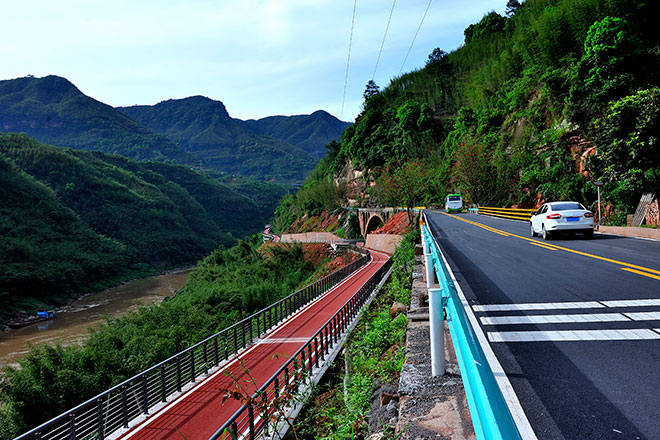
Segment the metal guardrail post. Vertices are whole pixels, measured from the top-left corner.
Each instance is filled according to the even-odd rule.
[[[431,289],[434,284],[437,284],[436,274],[435,274],[433,262],[433,256],[431,253],[427,253],[424,255],[425,261],[425,267],[426,279],[427,289]]]
[[[208,374],[208,359],[207,348],[207,344],[205,341],[202,346],[203,348],[203,356],[204,370],[203,370],[205,375]]]
[[[264,433],[267,437],[268,433],[268,419],[269,419],[266,390],[265,390],[261,393],[263,408],[263,416],[262,414],[263,426]]]
[[[445,372],[444,320],[442,288],[428,289],[429,297],[430,336],[432,376],[443,376]]]
[[[103,399],[99,398],[97,402],[97,420],[98,430],[97,432],[98,436],[98,440],[103,440],[104,438],[104,428],[103,405]]]
[[[149,407],[148,402],[147,383],[147,380],[146,375],[142,374],[142,394],[143,406],[144,408],[142,413],[146,415],[150,413],[148,411]]]
[[[167,400],[166,386],[165,375],[165,367],[164,365],[160,367],[160,374],[161,394],[161,402],[166,402]]]
[[[71,413],[69,417],[69,425],[70,437],[69,435],[70,440],[75,440],[76,438],[76,428],[75,417],[76,419],[75,413]]]
[[[241,329],[242,343],[241,348],[244,348],[246,345],[246,337],[245,322],[241,323]]]
[[[195,382],[195,367],[194,350],[190,350],[190,382],[193,383]]]
[[[249,429],[250,439],[254,439],[255,437],[255,431],[254,414],[253,407],[252,405],[248,403],[248,411],[249,425]]]
[[[177,391],[181,393],[182,388],[181,367],[181,359],[179,355],[176,359],[176,366],[177,386]]]
[[[123,427],[128,429],[129,425],[128,415],[127,402],[127,388],[125,385],[121,387],[122,415]]]

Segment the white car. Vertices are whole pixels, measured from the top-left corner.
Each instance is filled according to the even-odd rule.
[[[573,233],[579,232],[584,234],[587,239],[593,238],[594,230],[594,224],[593,213],[585,208],[580,203],[568,201],[563,201],[559,202],[552,202],[543,204],[536,213],[533,214],[530,219],[530,227],[532,238],[540,234],[545,241],[551,237],[562,232]]]

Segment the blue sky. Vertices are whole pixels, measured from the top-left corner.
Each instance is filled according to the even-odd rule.
[[[224,102],[231,116],[246,119],[277,115],[307,114],[321,108],[339,117],[341,111],[354,0],[40,0],[11,1],[3,5],[3,24],[0,28],[0,79],[11,79],[31,74],[40,77],[53,74],[68,78],[85,94],[113,106],[157,103],[166,99],[202,95]],[[396,76],[423,66],[429,54],[436,46],[449,52],[462,45],[464,28],[494,10],[502,15],[507,0],[433,0],[406,63],[402,65],[428,4],[429,0],[397,0],[374,81],[384,87]],[[392,0],[358,0],[357,4],[346,95],[342,120],[352,121],[359,112],[365,85],[372,77],[392,6]]]

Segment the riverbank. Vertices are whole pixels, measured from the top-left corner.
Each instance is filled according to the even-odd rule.
[[[67,297],[53,297],[50,305],[44,303],[37,305],[30,310],[19,310],[4,315],[0,315],[0,335],[17,330],[24,327],[48,321],[48,319],[38,319],[36,312],[40,309],[50,310],[55,312],[55,319],[57,319],[59,313],[66,307],[70,306],[76,302],[91,295],[101,295],[106,292],[142,279],[160,276],[165,276],[185,272],[187,273],[196,266],[193,265],[183,267],[167,269],[160,272],[156,270],[150,271],[131,271],[126,273],[126,276],[110,281],[101,284],[103,288],[95,291],[79,293],[75,292],[69,293]]]
[[[89,329],[97,327],[108,318],[116,318],[141,306],[158,305],[186,283],[190,268],[180,268],[166,273],[131,281],[109,289],[85,295],[67,305],[55,309],[56,318],[35,323],[0,334],[0,366],[17,364],[17,360],[29,353],[29,345],[47,344],[51,345],[58,344],[65,346],[79,343],[89,335]]]

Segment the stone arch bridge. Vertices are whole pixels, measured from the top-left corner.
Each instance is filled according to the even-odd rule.
[[[391,208],[358,208],[358,216],[361,236],[365,237],[380,226],[388,221],[391,216],[395,214],[395,210]]]

